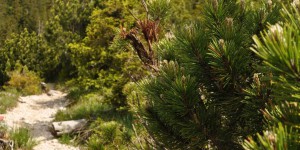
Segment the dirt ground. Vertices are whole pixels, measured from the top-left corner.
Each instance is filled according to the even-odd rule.
[[[57,139],[52,135],[49,129],[54,118],[55,113],[60,109],[64,109],[67,104],[67,99],[65,98],[66,94],[59,91],[51,90],[49,92],[50,95],[45,94],[28,96],[24,97],[20,97],[17,107],[7,112],[4,116],[4,120],[9,127],[13,128],[22,126],[30,129],[33,137],[38,143],[34,148],[34,150],[79,150],[79,148],[66,145],[59,143]]]

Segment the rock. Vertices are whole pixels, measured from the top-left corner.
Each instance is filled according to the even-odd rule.
[[[52,124],[53,130],[53,134],[56,136],[58,136],[69,133],[73,132],[77,130],[77,131],[81,129],[86,125],[87,121],[85,119],[81,119],[79,120],[72,120],[68,121],[54,122]]]

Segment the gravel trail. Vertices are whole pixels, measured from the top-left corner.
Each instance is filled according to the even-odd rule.
[[[28,96],[19,98],[18,106],[11,110],[7,112],[4,116],[4,120],[8,126],[12,128],[16,127],[20,127],[20,126],[29,128],[33,137],[38,143],[34,148],[34,150],[79,150],[79,148],[66,145],[59,143],[58,140],[53,137],[49,130],[49,128],[56,112],[61,109],[64,109],[67,104],[66,97],[65,99],[66,94],[59,91],[51,90],[48,92],[51,94],[50,96],[46,94]]]

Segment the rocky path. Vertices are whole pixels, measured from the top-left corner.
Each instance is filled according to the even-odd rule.
[[[12,128],[21,126],[28,127],[31,131],[33,138],[39,143],[34,148],[34,150],[79,150],[79,148],[74,147],[58,143],[58,140],[53,137],[49,130],[49,128],[56,112],[60,109],[64,109],[67,103],[66,97],[65,99],[66,94],[59,91],[50,90],[50,97],[46,94],[29,96],[24,97],[20,97],[17,107],[7,112],[4,116],[4,120],[8,126]]]

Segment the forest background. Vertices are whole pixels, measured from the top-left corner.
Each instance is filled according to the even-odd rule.
[[[90,122],[82,132],[63,136],[64,139],[75,139],[76,143],[90,149],[262,149],[299,148],[298,130],[300,105],[298,105],[299,95],[299,28],[300,17],[299,12],[299,1],[261,0],[254,1],[248,0],[154,0],[145,1],[141,0],[0,0],[0,8],[0,49],[0,83],[3,91],[15,90],[24,95],[41,93],[39,86],[41,81],[58,83],[60,89],[67,91],[71,103],[67,110],[56,113],[56,121],[87,118]]]

